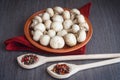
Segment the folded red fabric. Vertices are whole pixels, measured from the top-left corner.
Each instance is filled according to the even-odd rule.
[[[51,52],[46,52],[35,47],[26,39],[24,35],[22,36],[18,36],[7,40],[3,43],[6,45],[6,50],[13,51],[17,51],[26,50],[34,52],[45,53],[49,53]],[[91,2],[88,3],[79,9],[81,13],[82,14],[87,17],[89,16],[90,9],[91,5]],[[84,54],[85,52],[86,46],[83,47],[75,51],[70,52],[68,53],[64,53],[67,54]]]

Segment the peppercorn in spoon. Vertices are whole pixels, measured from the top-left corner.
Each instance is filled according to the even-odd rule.
[[[120,57],[120,53],[108,54],[97,54],[83,55],[76,55],[62,56],[48,57],[43,56],[35,54],[29,53],[28,54],[24,54],[20,56],[17,57],[18,64],[22,67],[26,69],[31,69],[39,66],[48,62],[61,61],[65,60],[63,61],[68,60],[79,60],[94,59],[104,59],[113,58]]]
[[[120,57],[118,58],[107,60],[101,61],[92,63],[80,65],[71,64],[67,63],[62,63],[54,64],[50,66],[47,68],[47,72],[53,77],[58,79],[62,79],[67,78],[71,76],[79,71],[86,70],[87,69],[94,68],[98,67],[112,64],[120,62]]]

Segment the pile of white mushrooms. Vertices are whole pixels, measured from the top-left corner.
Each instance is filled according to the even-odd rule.
[[[30,28],[32,28],[31,32],[33,40],[40,43],[41,45],[46,46],[50,45],[51,48],[56,49],[60,49],[64,47],[66,45],[71,47],[77,45],[75,44],[80,43],[84,41],[85,41],[86,37],[86,34],[89,29],[89,26],[86,21],[84,16],[82,15],[78,9],[65,10],[61,7],[57,6],[53,8],[47,8],[45,12],[38,15],[34,17],[30,26]]]

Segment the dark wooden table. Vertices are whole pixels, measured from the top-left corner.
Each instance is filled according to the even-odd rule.
[[[90,1],[92,2],[92,4],[91,13],[89,18],[93,26],[93,28],[94,32],[91,40],[87,45],[87,49],[86,54],[111,53],[116,52],[120,52],[120,1],[118,0],[0,0],[0,80],[57,80],[48,75],[48,74],[46,70],[47,67],[54,63],[48,63],[41,66],[37,68],[30,70],[26,70],[22,68],[17,64],[16,57],[20,55],[25,53],[25,51],[6,51],[5,49],[5,45],[2,43],[7,39],[15,36],[22,35],[24,34],[23,29],[26,19],[30,16],[35,12],[49,7],[59,6],[71,8],[78,8]],[[111,65],[83,71],[79,72],[73,76],[65,80],[120,80],[120,63],[117,64]],[[88,61],[87,60],[85,61],[67,61],[70,63],[81,64],[91,62],[96,62],[92,60]],[[39,53],[42,55],[47,56],[54,56],[52,55],[43,53]]]

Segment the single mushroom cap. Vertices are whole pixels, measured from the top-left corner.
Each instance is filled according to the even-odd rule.
[[[81,42],[85,41],[86,37],[86,33],[84,29],[81,29],[78,33],[77,41],[80,42]]]
[[[42,23],[37,23],[39,24],[35,25],[34,30],[40,30],[42,32],[46,31],[44,30],[46,29],[44,24]]]
[[[46,12],[48,12],[51,18],[54,14],[54,12],[52,8],[47,8]]]
[[[65,35],[64,38],[67,45],[73,47],[71,46],[75,46],[77,43],[77,41],[75,35],[71,33],[69,33]]]
[[[59,49],[63,48],[65,44],[64,39],[60,36],[55,36],[51,38],[50,42],[50,46],[54,49]]]
[[[71,13],[79,15],[80,13],[81,12],[77,9],[75,8],[70,11]]]
[[[65,20],[63,23],[64,30],[65,29],[70,29],[73,23],[72,20],[68,19],[69,20]]]
[[[87,22],[79,24],[80,28],[85,29],[85,31],[88,31],[89,30],[89,26]]]
[[[52,18],[53,21],[56,22],[63,22],[63,17],[61,15],[55,14]]]
[[[80,29],[79,25],[75,24],[72,26],[72,31],[73,33],[77,33]]]
[[[54,9],[55,13],[59,13],[60,14],[65,10],[61,7],[58,6],[54,7]]]
[[[33,40],[38,41],[39,41],[40,37],[44,34],[39,30],[35,30],[33,36]]]
[[[86,22],[84,16],[82,15],[78,15],[77,17],[78,21],[80,24]]]
[[[40,38],[40,41],[41,45],[46,46],[48,46],[50,41],[50,36],[46,35],[42,35]]]
[[[70,12],[67,10],[66,9],[63,13],[63,18],[66,19],[70,19]]]
[[[44,14],[43,12],[42,19],[44,21],[51,19],[50,18],[50,17],[49,13],[45,12]]]
[[[63,28],[63,26],[61,22],[54,22],[51,24],[51,28],[57,32],[62,30]]]
[[[48,34],[50,37],[54,37],[56,34],[55,30],[50,29],[49,31],[48,29]]]
[[[37,21],[41,23],[42,22],[42,18],[40,16],[35,16],[34,19],[39,20]]]

